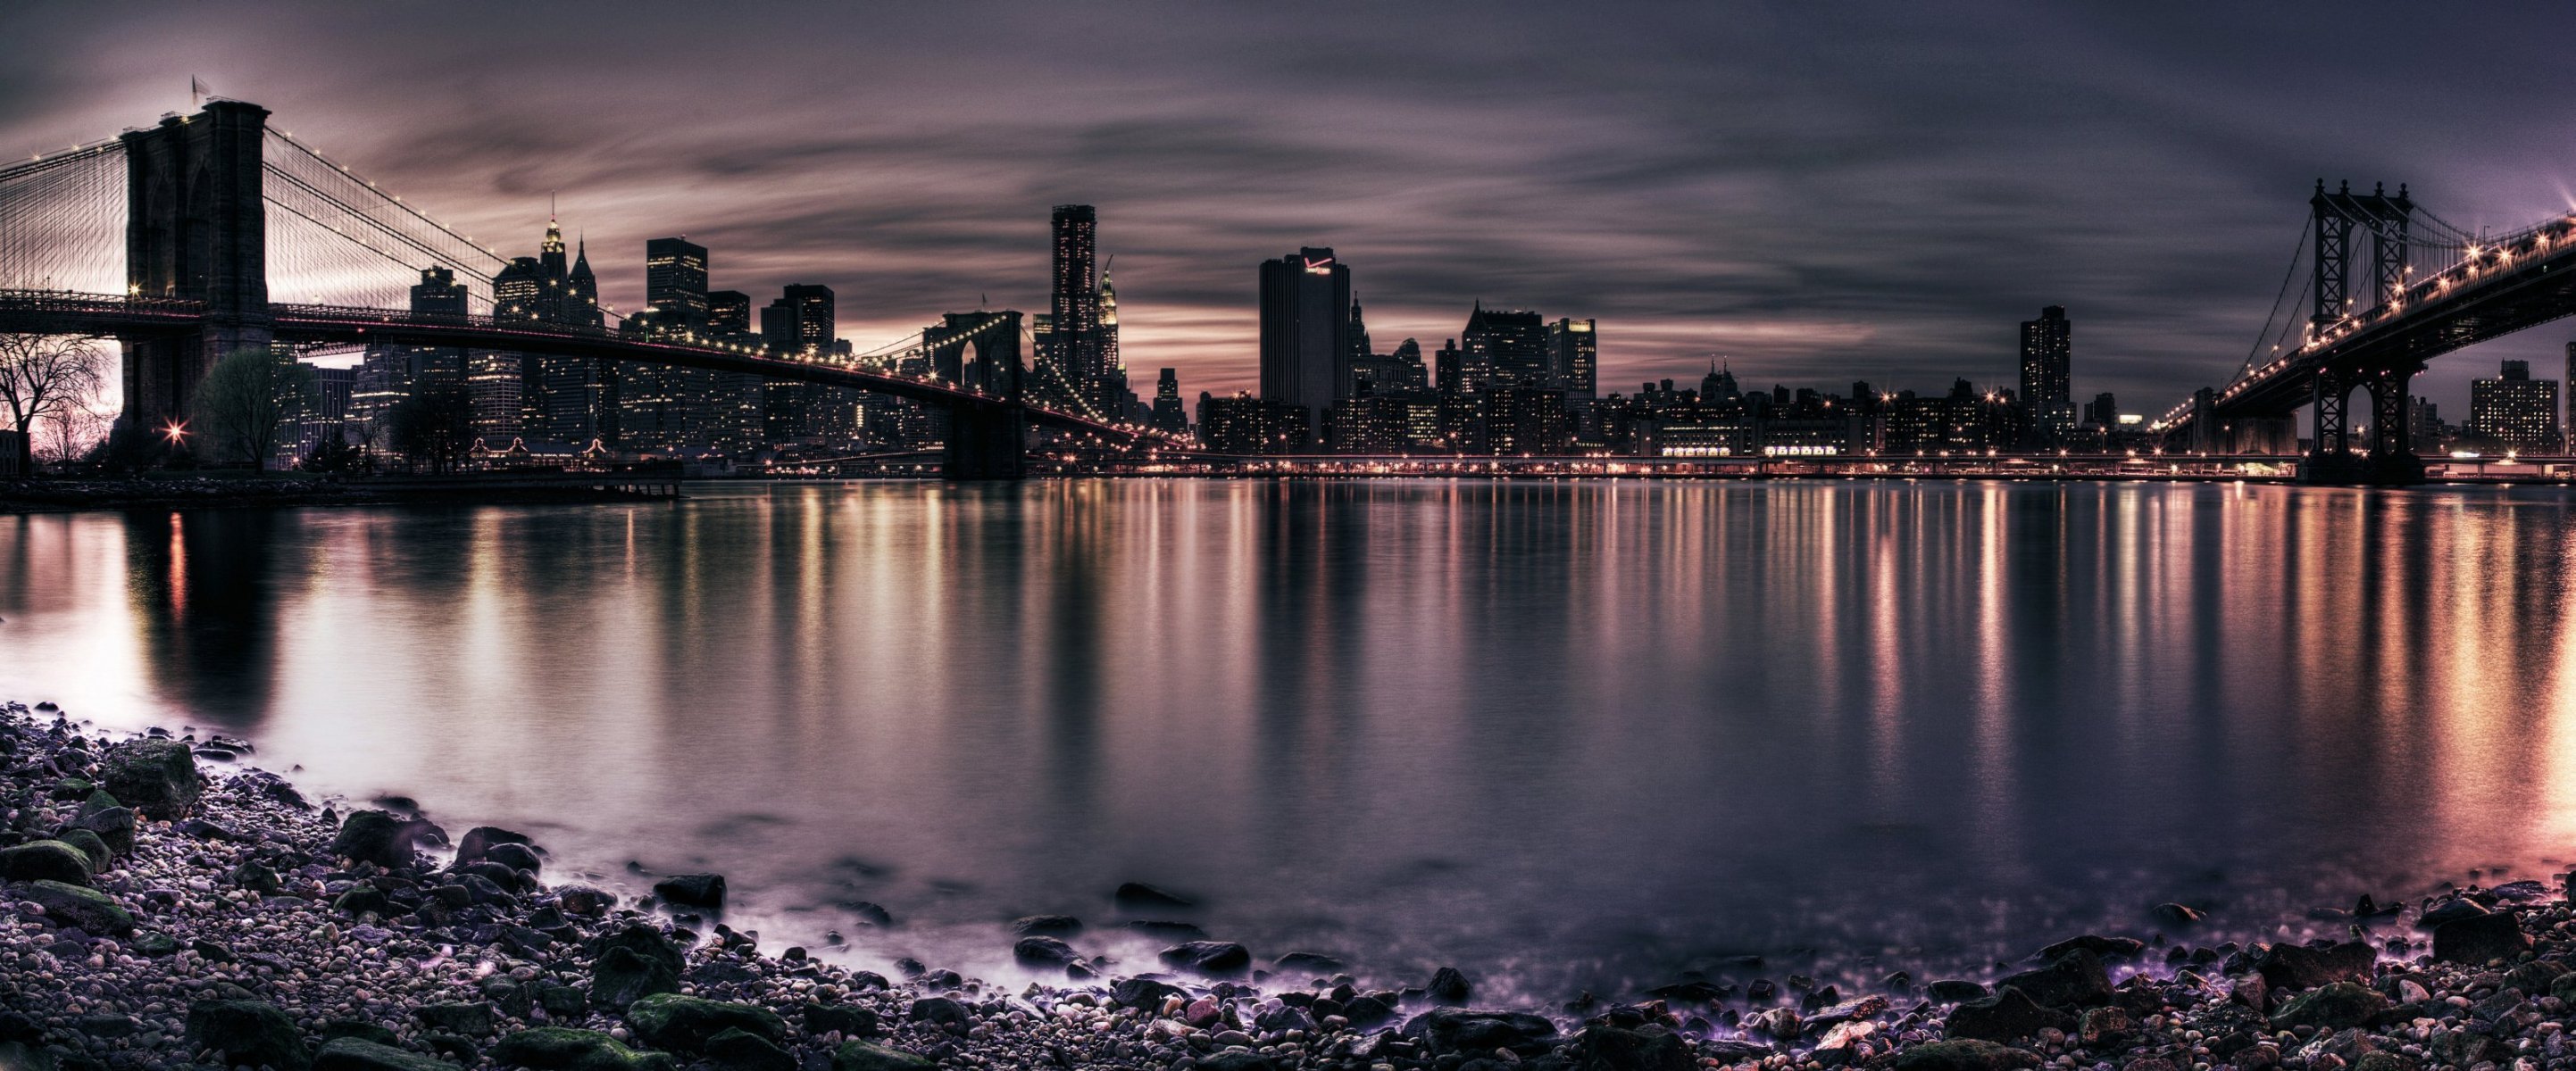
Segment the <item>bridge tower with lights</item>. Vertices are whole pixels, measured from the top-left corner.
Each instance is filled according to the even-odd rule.
[[[269,347],[272,337],[267,283],[265,206],[263,199],[263,139],[268,110],[250,103],[216,100],[193,116],[166,115],[155,127],[127,132],[121,137],[127,162],[127,292],[131,295],[203,302],[205,309],[202,331],[189,335],[129,340],[124,369],[124,424],[156,428],[187,420],[199,384],[217,359],[237,349]]]
[[[2397,299],[2410,284],[2409,233],[2416,207],[2404,183],[2393,197],[2380,184],[2369,194],[2354,194],[2346,181],[2331,193],[2319,178],[2312,199],[2312,336],[2321,336],[2358,315]],[[2312,386],[2313,443],[2303,475],[2316,482],[2408,483],[2422,480],[2424,467],[2413,451],[2408,424],[2408,394],[2411,378],[2424,367],[2418,359],[2402,358],[2366,367],[2319,369]],[[2370,399],[2369,438],[2366,457],[2352,455],[2348,399],[2355,386],[2367,390]],[[2351,247],[2357,228],[2370,236],[2367,301],[2354,292]]]

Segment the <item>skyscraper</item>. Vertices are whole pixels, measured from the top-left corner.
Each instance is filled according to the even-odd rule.
[[[1090,205],[1057,205],[1052,216],[1051,296],[1048,324],[1052,330],[1043,338],[1038,356],[1040,389],[1055,392],[1077,409],[1107,416],[1115,412],[1107,391],[1108,380],[1100,333],[1100,292],[1098,288],[1096,214]]]
[[[768,386],[766,417],[770,442],[814,447],[844,446],[856,431],[856,401],[846,391],[812,384],[780,382]],[[780,297],[761,311],[761,333],[771,350],[794,356],[827,359],[836,355],[836,298],[830,287],[818,284],[787,285]]]
[[[1155,430],[1177,434],[1187,432],[1189,423],[1188,414],[1177,384],[1176,369],[1163,367],[1159,372],[1156,389],[1148,424]]]
[[[681,237],[648,239],[646,253],[647,303],[657,309],[676,315],[677,320],[694,329],[707,323],[710,309],[708,249]]]
[[[714,331],[752,331],[752,303],[749,295],[740,291],[725,290],[708,292],[708,326]]]
[[[2471,428],[2476,435],[2498,448],[2536,454],[2561,448],[2558,381],[2531,379],[2527,361],[2505,360],[2498,378],[2473,380],[2471,386]]]
[[[1597,344],[1596,323],[1591,319],[1576,321],[1566,317],[1548,324],[1549,373],[1554,386],[1564,390],[1569,398],[1589,400],[1596,398]]]
[[[1351,275],[1329,248],[1302,248],[1297,252],[1260,266],[1259,356],[1261,400],[1301,407],[1306,411],[1310,436],[1319,431],[1325,410],[1346,400],[1351,394]]]
[[[1467,389],[1476,392],[1507,387],[1546,388],[1551,383],[1547,328],[1538,312],[1523,310],[1486,310],[1477,302],[1458,342],[1463,354],[1463,377]]]
[[[2044,307],[2039,318],[2020,324],[2021,387],[2020,398],[2030,415],[2032,428],[2051,440],[2071,432],[2076,420],[2071,398],[2071,324],[2061,306]]]
[[[392,407],[419,390],[434,385],[458,385],[465,380],[465,351],[459,348],[370,343],[352,385],[350,419],[375,431]],[[421,282],[410,288],[409,308],[411,312],[460,317],[468,313],[469,288],[456,280],[449,268],[425,268],[420,274]]]

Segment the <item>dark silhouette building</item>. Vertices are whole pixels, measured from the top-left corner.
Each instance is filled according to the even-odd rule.
[[[2074,429],[2075,417],[2071,392],[2071,324],[2061,306],[2046,306],[2038,319],[2023,322],[2020,327],[2020,398],[2029,413],[2031,428],[2047,441],[2055,441]]]
[[[1462,352],[1462,380],[1467,390],[1478,392],[1505,387],[1545,388],[1551,386],[1548,329],[1538,312],[1523,310],[1485,310],[1479,301],[1474,308],[1458,342]]]
[[[1301,248],[1297,253],[1262,263],[1259,273],[1260,297],[1259,327],[1260,395],[1263,401],[1299,407],[1307,413],[1309,437],[1318,432],[1322,414],[1350,396],[1352,384],[1352,327],[1356,318],[1350,273],[1329,248]]]
[[[1120,405],[1112,395],[1101,328],[1096,212],[1090,205],[1057,205],[1052,212],[1051,293],[1045,333],[1040,336],[1038,359],[1041,390],[1077,410],[1105,417],[1114,416]]]

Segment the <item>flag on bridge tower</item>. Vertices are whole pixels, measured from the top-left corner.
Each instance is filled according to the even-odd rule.
[[[206,88],[198,78],[191,75],[191,97],[192,108],[202,107],[202,99],[206,94]]]

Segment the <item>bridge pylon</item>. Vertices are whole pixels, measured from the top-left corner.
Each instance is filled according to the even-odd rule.
[[[247,102],[213,101],[195,115],[166,117],[155,127],[122,135],[128,174],[127,270],[129,295],[203,302],[203,329],[194,335],[136,340],[125,344],[123,423],[149,428],[187,420],[199,385],[214,362],[235,349],[269,347],[273,334],[268,300],[262,151],[268,110]]]
[[[950,406],[942,467],[942,478],[953,481],[1015,480],[1024,477],[1028,430],[1026,411],[1012,400],[958,402]]]
[[[2386,194],[2383,183],[2368,194],[2354,194],[2346,181],[2330,193],[2319,178],[2311,201],[2313,242],[2311,335],[2322,335],[2352,317],[2392,301],[2409,285],[2409,233],[2416,206],[2403,183],[2395,196]],[[2422,481],[2425,467],[2414,454],[2407,424],[2408,388],[2414,368],[2379,367],[2366,369],[2320,368],[2314,378],[2311,396],[2313,440],[2301,474],[2311,483],[2409,483]],[[2352,453],[2349,396],[2354,387],[2366,388],[2371,398],[2369,438],[2366,455]],[[2362,305],[2352,290],[2351,240],[2357,227],[2371,236],[2368,303]]]

